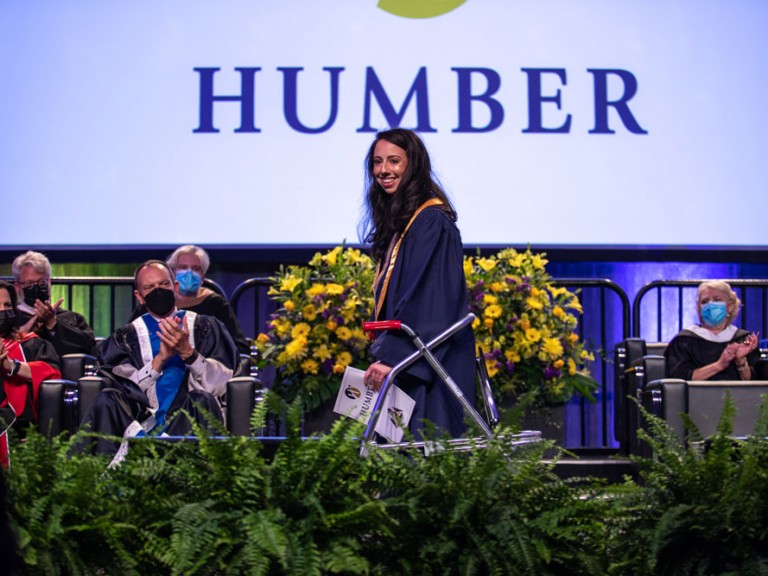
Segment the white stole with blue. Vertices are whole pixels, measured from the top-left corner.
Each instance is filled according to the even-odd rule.
[[[176,354],[166,361],[161,375],[157,380],[154,386],[146,391],[154,417],[154,422],[152,426],[142,431],[146,433],[156,427],[164,428],[166,415],[176,395],[183,380],[187,368],[180,356]],[[133,321],[133,325],[136,330],[140,347],[143,364],[151,363],[154,357],[159,353],[161,340],[158,335],[159,327],[159,320],[147,313]],[[196,315],[193,311],[177,311],[176,315],[188,328],[190,342],[194,348],[194,326]]]

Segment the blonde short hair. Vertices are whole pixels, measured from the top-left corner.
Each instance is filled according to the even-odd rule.
[[[726,296],[727,303],[733,306],[733,313],[728,316],[728,324],[730,324],[739,313],[742,303],[738,296],[727,282],[720,280],[709,280],[703,282],[698,286],[697,297],[697,309],[700,310],[699,299],[700,301],[701,293],[706,289],[712,289],[722,293]]]

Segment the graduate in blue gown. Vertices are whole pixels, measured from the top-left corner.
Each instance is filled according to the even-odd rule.
[[[398,320],[409,325],[425,343],[468,314],[467,289],[463,266],[463,248],[460,233],[456,225],[457,215],[447,196],[432,174],[430,158],[422,140],[411,130],[394,129],[378,133],[366,156],[367,176],[366,214],[361,224],[361,239],[371,245],[371,253],[378,266],[375,287],[375,320]],[[416,401],[409,428],[418,440],[426,421],[433,423],[439,432],[458,438],[466,432],[462,406],[423,358],[398,375],[397,385]],[[475,405],[475,341],[471,327],[467,326],[432,351],[459,387],[471,405]],[[369,386],[380,387],[392,367],[416,350],[411,339],[401,331],[387,331],[377,335],[372,350],[377,361],[366,370],[365,379]]]

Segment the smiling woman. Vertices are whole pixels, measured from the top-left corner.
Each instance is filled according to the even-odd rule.
[[[374,320],[398,320],[410,326],[426,342],[468,314],[467,290],[463,264],[463,248],[460,234],[456,224],[457,214],[444,191],[433,175],[430,158],[424,144],[414,131],[393,129],[379,133],[370,147],[366,159],[367,172],[366,211],[360,230],[363,241],[371,244],[371,251],[377,267],[374,283]],[[397,376],[396,384],[416,401],[409,426],[410,432],[419,438],[427,420],[435,425],[439,432],[458,437],[465,431],[462,407],[428,364],[422,358]],[[475,403],[474,335],[468,326],[434,352],[439,361],[456,382],[471,406]],[[377,360],[364,372],[366,384],[379,389],[394,366],[415,351],[412,342],[400,332],[379,332],[370,349]]]

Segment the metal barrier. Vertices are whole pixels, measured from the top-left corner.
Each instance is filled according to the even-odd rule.
[[[246,336],[252,340],[256,338],[260,332],[266,332],[268,328],[267,324],[271,315],[277,308],[276,304],[268,296],[268,291],[272,284],[272,279],[268,277],[253,277],[242,282],[236,286],[230,299],[230,304],[236,315]]]
[[[633,336],[643,338],[650,342],[667,342],[685,327],[698,322],[696,309],[697,287],[706,280],[659,280],[648,283],[639,290],[633,302],[632,315]],[[742,308],[735,324],[745,329],[758,332],[765,338],[768,331],[768,280],[762,279],[725,279],[742,301]]]
[[[599,384],[595,403],[583,398],[574,398],[566,407],[565,425],[566,429],[566,446],[574,448],[614,448],[618,445],[614,438],[614,379],[613,350],[615,344],[627,338],[630,333],[630,301],[624,290],[617,284],[607,279],[555,278],[554,284],[578,292],[583,311],[577,329],[579,336],[595,354],[595,359],[590,366],[590,372]]]

